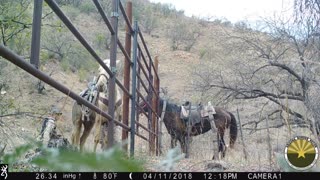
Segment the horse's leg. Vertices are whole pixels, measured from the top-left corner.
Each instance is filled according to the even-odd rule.
[[[73,127],[74,125],[73,130],[71,138],[71,141],[72,145],[78,147],[80,143],[80,134],[82,126],[82,118],[81,120],[82,113],[80,105],[78,105],[75,101],[72,108],[72,117]]]
[[[83,151],[83,147],[86,141],[86,140],[88,137],[90,133],[92,128],[93,128],[94,123],[90,122],[86,122],[85,124],[84,122],[84,128],[83,133],[80,139],[80,151]]]
[[[220,131],[219,134],[220,132],[219,139],[220,137],[220,142],[219,151],[223,152],[222,153],[222,157],[225,157],[226,152],[227,148],[227,147],[224,140],[224,130],[218,130]]]
[[[95,125],[94,131],[95,129],[94,144],[94,152],[96,152],[96,150],[97,146],[100,141],[101,137],[100,139],[101,135],[101,115],[98,115],[97,118]]]
[[[82,127],[82,123],[81,119],[79,120],[76,122],[75,122],[71,138],[71,141],[72,145],[79,146],[80,142],[80,132]]]
[[[172,150],[175,146],[176,148],[177,143],[177,139],[173,136],[171,136],[171,148]]]
[[[182,153],[186,154],[186,143],[185,139],[186,141],[186,136],[181,136],[183,137],[179,138],[180,145],[182,150]]]
[[[219,131],[218,129],[217,136],[218,150],[218,155],[217,155],[219,160],[222,159],[221,155],[222,157],[221,152],[223,151],[223,147],[221,139],[221,133],[220,135]]]

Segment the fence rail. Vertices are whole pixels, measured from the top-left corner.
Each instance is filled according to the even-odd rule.
[[[94,5],[97,9],[112,36],[110,54],[110,68],[108,68],[83,36],[63,12],[54,0],[44,0],[48,5],[78,40],[92,56],[106,71],[110,77],[110,81],[108,85],[108,89],[109,105],[108,112],[104,112],[96,106],[90,103],[77,94],[44,73],[38,69],[39,65],[40,40],[41,30],[41,22],[37,15],[42,14],[42,1],[34,0],[34,10],[32,35],[31,58],[29,63],[6,47],[0,44],[0,55],[17,66],[75,100],[106,118],[111,122],[108,125],[108,134],[107,136],[108,140],[107,148],[113,145],[113,123],[122,127],[122,140],[128,139],[128,132],[130,132],[130,156],[134,156],[135,136],[145,140],[149,143],[149,149],[151,153],[160,154],[158,134],[158,111],[159,85],[160,81],[157,70],[158,59],[154,62],[146,44],[142,33],[139,29],[137,21],[134,22],[134,26],[132,28],[132,2],[128,0],[126,11],[120,0],[113,0],[112,4],[111,21],[110,21],[98,0],[92,0]],[[115,88],[116,85],[122,89],[123,95],[123,123],[114,120]],[[122,84],[116,76],[117,71],[116,66],[117,50],[118,46],[124,56],[124,79]],[[148,119],[148,127],[146,127],[140,122],[137,113],[140,98],[145,101],[150,110],[144,113]],[[126,25],[126,41],[124,47],[118,36],[119,9],[122,14]],[[144,136],[138,132],[138,127],[142,128],[149,134],[149,138]],[[140,91],[140,83],[144,89]],[[147,99],[142,95],[147,93]],[[131,108],[128,107],[131,101]],[[131,49],[131,39],[133,44]],[[142,64],[141,60],[145,61]]]

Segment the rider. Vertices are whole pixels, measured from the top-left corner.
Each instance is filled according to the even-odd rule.
[[[50,147],[54,146],[51,141],[54,139],[60,139],[62,135],[58,135],[57,131],[56,130],[56,121],[61,117],[62,113],[58,107],[53,106],[51,110],[50,115],[44,118],[43,119],[42,125],[39,137],[38,138],[45,146]]]
[[[38,137],[40,141],[43,141],[43,143],[47,144],[52,133],[56,133],[56,120],[58,120],[62,114],[62,113],[57,107],[53,106],[52,108],[49,116],[43,118],[42,122],[42,126],[41,128],[39,137]],[[47,136],[49,137],[44,137],[46,128],[50,126],[52,128],[52,132]]]

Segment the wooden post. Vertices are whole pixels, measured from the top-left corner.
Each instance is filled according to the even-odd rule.
[[[243,135],[241,122],[238,109],[237,110],[237,115],[239,123],[240,131],[241,139],[243,147],[244,156],[247,161],[247,155],[248,157],[246,149],[246,144],[245,146]]]
[[[129,122],[129,99],[130,101],[129,95],[128,95],[125,93],[123,93],[123,97],[122,114],[122,120],[124,124],[128,126]],[[131,67],[129,61],[131,61],[130,59],[126,59],[126,57],[125,56],[124,65],[124,70],[123,75],[124,73],[124,81],[123,79],[124,86],[128,91],[129,93],[130,91],[130,69]],[[127,23],[126,28],[125,45],[125,49],[128,55],[131,56],[131,37],[132,35]],[[130,22],[130,26],[129,24],[130,27],[132,23],[132,2],[130,1],[129,0],[126,4],[126,12]],[[122,141],[126,141],[128,138],[128,130],[127,132],[124,128],[122,131]],[[123,150],[126,151],[128,150],[128,145],[127,143],[123,145]]]
[[[269,127],[269,118],[267,114],[266,119],[267,132],[268,144],[268,148],[269,162],[270,168],[272,164],[272,150],[271,141]]]

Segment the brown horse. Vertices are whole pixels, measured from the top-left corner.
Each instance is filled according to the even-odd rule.
[[[181,113],[182,107],[175,104],[170,103],[160,98],[160,105],[158,110],[158,114],[165,113],[163,117],[163,121],[171,137],[171,148],[175,147],[177,141],[179,141],[184,154],[187,150],[187,143],[188,131],[190,136],[196,136],[205,133],[212,129],[217,134],[218,154],[222,153],[222,157],[225,157],[226,147],[224,140],[224,134],[226,129],[230,127],[230,147],[233,148],[235,142],[237,137],[237,125],[236,120],[233,114],[220,107],[214,107],[216,112],[213,116],[213,121],[209,116],[205,117],[201,117],[199,111],[202,106],[198,106],[197,109],[191,111],[191,118],[200,118],[198,122],[190,125],[188,129],[188,124],[186,119],[181,119]],[[148,108],[145,102],[141,102],[140,106],[146,113]],[[165,109],[163,107],[165,103]],[[213,154],[213,159],[215,158]]]
[[[94,151],[96,151],[97,144],[100,142],[102,146],[106,144],[106,140],[102,141],[101,136],[102,124],[107,123],[107,119],[102,116],[94,111],[82,105],[77,102],[74,102],[72,110],[72,119],[74,127],[71,139],[72,145],[79,146],[81,152],[85,143],[93,127],[95,126]],[[108,73],[100,66],[98,70],[99,72],[97,79],[94,79],[93,82],[89,83],[88,88],[79,94],[88,101],[101,109],[102,111],[107,112],[108,108],[108,98],[107,94],[109,77]],[[117,120],[121,121],[121,108],[122,100],[119,88],[120,87],[116,86],[115,94],[116,98],[115,117]],[[110,68],[110,61],[111,60],[107,59],[103,62]],[[84,126],[82,135],[80,137],[82,126]],[[117,64],[120,62],[117,60]]]

